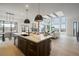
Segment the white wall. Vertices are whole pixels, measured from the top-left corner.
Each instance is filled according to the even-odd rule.
[[[72,36],[73,34],[73,22],[72,17],[68,17],[67,20],[67,27],[66,31],[67,29],[67,34],[68,36]]]

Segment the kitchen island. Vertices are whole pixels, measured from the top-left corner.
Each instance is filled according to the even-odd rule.
[[[27,36],[18,35],[18,48],[25,54],[23,55],[30,56],[46,56],[50,55],[50,49],[51,51],[50,45],[52,36],[48,35],[49,36],[45,36],[42,34],[37,35],[35,34],[29,34],[31,35]]]

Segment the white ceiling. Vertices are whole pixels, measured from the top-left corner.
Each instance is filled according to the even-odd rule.
[[[77,17],[76,16],[78,17],[79,15],[79,4],[77,3],[72,4],[74,3],[67,4],[69,3],[41,3],[40,6],[40,14],[44,15],[42,16],[46,15],[51,14],[55,12],[62,11],[65,16]],[[5,15],[5,12],[10,12],[15,14],[15,17],[20,18],[25,18],[26,14],[25,9],[25,5],[28,3],[3,3],[1,4],[0,2],[0,15]],[[29,12],[28,16],[30,19],[34,19],[34,17],[35,17],[38,12],[39,14],[38,9],[38,4],[36,3],[29,3],[31,4],[27,4],[29,5],[29,9],[28,14]]]

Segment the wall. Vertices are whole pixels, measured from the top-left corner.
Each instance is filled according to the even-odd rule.
[[[72,17],[67,17],[67,27],[66,31],[67,29],[67,34],[68,36],[72,36],[73,34],[73,21]]]

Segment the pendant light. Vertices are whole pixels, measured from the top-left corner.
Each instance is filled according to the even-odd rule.
[[[25,19],[24,23],[30,23],[29,19]]]
[[[30,6],[26,5],[25,8],[26,6],[26,10],[27,14],[26,12],[27,16],[27,17],[24,21],[24,23],[30,23],[30,20],[28,18],[28,7]]]
[[[26,6],[26,10],[27,14],[26,12],[27,16],[27,17],[24,21],[25,24],[29,24],[30,22],[30,20],[28,18],[28,7],[30,6],[26,5],[25,8]],[[27,26],[28,28],[28,35],[30,35],[29,29],[29,25]]]
[[[34,20],[34,21],[38,22],[38,34],[39,32],[39,26],[40,24],[39,23],[44,20],[43,19],[42,15],[40,15],[40,3],[38,3],[38,10],[39,14],[37,14]]]

